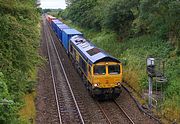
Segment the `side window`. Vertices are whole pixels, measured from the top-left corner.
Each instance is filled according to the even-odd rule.
[[[76,58],[76,51],[77,50],[73,49],[74,53],[73,51],[74,58]]]
[[[71,44],[70,46],[70,52],[72,53],[73,52],[73,48]]]
[[[79,60],[79,64],[80,66],[83,70],[86,75],[87,75],[88,70],[87,67],[87,66],[84,60],[80,57]]]

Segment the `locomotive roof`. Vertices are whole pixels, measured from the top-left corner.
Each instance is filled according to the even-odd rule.
[[[63,31],[67,34],[71,35],[72,34],[83,34],[75,29],[70,28],[68,29],[63,29]]]
[[[80,53],[81,53],[85,60],[86,59],[90,64],[94,64],[98,62],[105,61],[111,61],[120,62],[119,60],[111,56],[102,50],[103,49],[98,48],[93,44],[92,43],[81,36],[76,35],[74,36],[70,39],[70,42],[72,42]]]

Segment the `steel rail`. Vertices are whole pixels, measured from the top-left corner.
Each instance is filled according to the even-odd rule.
[[[132,124],[136,124],[134,122],[129,116],[122,108],[114,99],[113,101],[116,105],[124,114]],[[105,112],[99,103],[97,101],[97,104],[104,115],[107,120],[109,124],[112,124],[110,120]]]
[[[51,42],[53,45],[56,52],[56,54],[58,58],[60,64],[63,71],[63,73],[64,75],[69,88],[74,101],[76,107],[80,117],[82,124],[85,124],[84,120],[81,113],[77,103],[77,101],[75,97],[70,84],[68,79],[63,65],[59,55],[56,47],[54,43],[54,41],[51,34],[49,30],[47,30],[49,34]]]
[[[130,117],[120,105],[114,100],[113,101],[124,114],[132,124],[136,124],[134,122]]]
[[[44,21],[47,21],[43,19],[43,20],[44,29],[43,27],[44,32],[45,36],[46,35],[45,38],[46,45],[48,54],[49,65],[50,67],[52,80],[53,86],[55,97],[57,109],[59,121],[59,124],[62,124],[61,112],[60,111],[58,99],[56,87],[55,81],[54,74],[52,66],[52,61],[51,60],[49,47],[47,37],[46,36],[48,36],[46,31],[48,30],[45,29],[46,25],[45,26],[46,22]]]
[[[109,124],[112,124],[110,120],[105,112],[101,106],[98,102],[96,102],[102,112]]]

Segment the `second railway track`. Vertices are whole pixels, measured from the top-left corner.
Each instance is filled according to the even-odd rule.
[[[52,37],[48,28],[48,24],[47,24],[45,19],[43,20],[44,28],[45,28],[44,31],[46,37],[46,41],[48,54],[49,63],[51,70],[51,74],[53,85],[56,102],[57,109],[58,121],[57,123],[64,124],[70,123],[77,124],[81,123],[83,124],[85,123],[80,111],[80,110],[75,97],[71,88],[69,81],[67,77],[63,66],[61,60],[59,56],[55,45]]]

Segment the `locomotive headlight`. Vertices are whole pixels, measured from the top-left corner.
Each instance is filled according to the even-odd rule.
[[[117,82],[117,85],[120,86],[122,84],[119,82]]]
[[[95,82],[94,87],[96,87],[100,84],[96,83]]]

